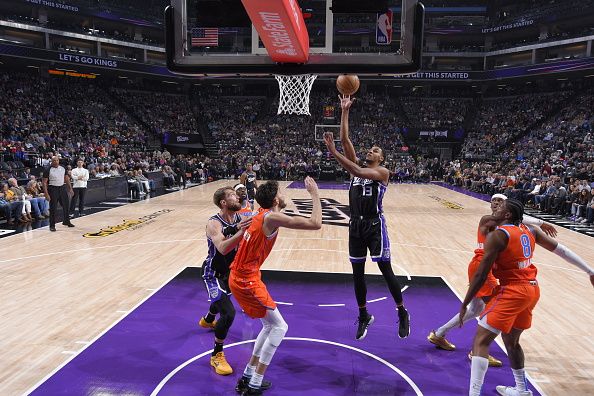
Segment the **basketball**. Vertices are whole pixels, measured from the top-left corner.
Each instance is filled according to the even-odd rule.
[[[360,81],[357,75],[341,75],[337,78],[336,85],[338,90],[341,94],[349,96],[355,94],[358,90],[360,85]]]

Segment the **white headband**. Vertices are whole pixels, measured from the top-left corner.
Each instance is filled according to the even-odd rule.
[[[242,184],[239,184],[235,186],[234,189],[236,191],[240,189],[241,188],[246,188],[246,186]]]
[[[491,200],[495,199],[496,198],[503,199],[501,200],[506,200],[509,198],[503,194],[497,193],[498,194],[494,194],[491,198]]]

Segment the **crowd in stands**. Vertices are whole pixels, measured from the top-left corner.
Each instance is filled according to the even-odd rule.
[[[42,78],[34,75],[22,73],[1,73],[0,95],[5,99],[0,103],[0,128],[3,138],[2,148],[7,149],[20,158],[25,159],[28,151],[41,154],[58,151],[65,158],[81,153],[99,158],[106,156],[109,150],[118,146],[130,148],[142,149],[146,141],[146,132],[113,102],[103,92],[96,84],[83,80]],[[68,133],[64,133],[64,128],[68,128]]]
[[[467,99],[449,98],[436,99],[416,97],[405,97],[401,102],[403,108],[408,115],[408,117],[412,124],[410,126],[435,129],[444,129],[453,130],[461,128],[467,112],[473,101]],[[444,114],[449,115],[444,118]]]
[[[158,92],[135,91],[131,89],[114,88],[109,91],[134,114],[138,119],[143,119],[148,126],[155,132],[160,135],[167,133],[197,133],[198,127],[189,99],[187,95],[177,95]]]
[[[46,77],[23,73],[5,72],[0,75],[0,94],[5,99],[0,105],[0,183],[6,185],[0,193],[1,214],[11,221],[27,221],[34,217],[41,217],[47,212],[36,180],[24,163],[37,158],[36,165],[47,166],[52,155],[60,155],[67,165],[82,157],[92,178],[126,177],[136,195],[149,194],[153,188],[146,177],[146,172],[162,172],[166,187],[183,186],[189,180],[198,183],[219,178],[237,178],[250,162],[261,179],[295,180],[309,174],[319,177],[323,170],[333,166],[338,179],[347,177],[328,154],[320,136],[315,135],[315,124],[339,124],[341,111],[334,89],[313,90],[310,99],[311,117],[276,115],[277,101],[264,96],[239,96],[235,90],[222,90],[195,95],[175,95],[103,86],[95,81]],[[501,192],[547,213],[568,217],[577,222],[592,222],[592,184],[594,180],[594,91],[582,86],[567,86],[554,92],[525,94],[523,88],[515,92],[505,91],[507,96],[478,99],[446,97],[442,99],[410,96],[396,97],[369,89],[356,97],[350,116],[350,135],[361,158],[372,144],[382,147],[394,182],[422,182],[441,180],[478,192],[489,194]],[[442,162],[432,156],[408,155],[407,127],[454,128],[464,125],[470,109],[476,114],[458,160]],[[217,143],[216,152],[209,156],[203,154],[173,155],[169,150],[148,145],[150,138],[165,133],[206,133]]]
[[[152,150],[147,143],[150,135],[164,130],[163,126],[166,121],[178,129],[189,124],[178,121],[164,110],[165,98],[158,95],[143,95],[139,100],[158,108],[164,114],[158,114],[152,110],[137,118],[112,99],[108,91],[92,81],[58,77],[43,78],[33,74],[9,72],[2,72],[0,76],[0,96],[4,99],[0,104],[0,187],[3,183],[10,191],[12,180],[27,188],[35,177],[24,163],[41,166],[48,166],[52,155],[59,155],[68,168],[79,158],[83,158],[92,178],[125,176],[133,183],[137,182],[142,184],[146,181],[143,172],[162,171],[168,187],[185,184],[186,178],[200,183],[207,180],[210,160],[202,155],[190,155],[176,158],[168,151]],[[32,216],[39,219],[46,211],[38,206],[39,191],[28,190],[19,192],[15,189],[14,193],[3,192],[0,196],[1,213],[11,223],[17,221],[32,221]],[[174,100],[170,106],[179,105],[182,101]],[[147,193],[148,188],[139,188],[139,193]],[[169,117],[163,121],[162,116]]]
[[[594,206],[592,191],[594,180],[594,93],[590,90],[585,90],[565,103],[556,114],[533,128],[514,144],[499,143],[495,141],[502,149],[499,154],[492,157],[497,160],[493,163],[457,161],[447,167],[446,178],[449,182],[484,194],[503,193],[545,213],[566,217],[573,221],[590,224],[594,222],[593,214]],[[531,102],[538,101],[532,97]],[[484,136],[492,136],[487,132]]]
[[[536,95],[531,94],[509,97],[491,98],[485,99],[476,117],[474,126],[466,138],[462,151],[463,157],[467,159],[486,159],[493,155],[498,148],[503,147],[525,132],[527,128],[540,122],[552,111],[570,95],[572,91],[564,91],[560,92]]]
[[[315,125],[324,123],[324,106],[333,106],[331,124],[339,124],[340,104],[334,92],[313,92],[310,96],[310,104],[311,118],[291,115],[275,115],[279,102],[267,103],[264,98],[252,97],[236,97],[207,95],[200,98],[202,113],[206,115],[209,128],[219,145],[220,156],[226,160],[223,164],[225,174],[238,176],[243,170],[243,166],[248,162],[257,162],[264,178],[292,179],[307,174],[319,175],[320,169],[329,163],[336,166],[327,156],[325,147],[321,140],[322,136],[315,137]],[[373,93],[357,99],[357,104],[351,111],[351,137],[356,147],[370,147],[373,143],[382,147],[391,155],[396,152],[400,152],[403,145],[400,129],[404,122],[396,113],[396,105],[391,99],[379,101]],[[335,133],[338,140],[338,128]]]

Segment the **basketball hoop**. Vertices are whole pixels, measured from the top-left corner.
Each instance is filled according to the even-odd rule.
[[[302,75],[274,75],[278,83],[280,93],[279,104],[277,114],[285,113],[286,114],[311,115],[309,109],[309,102],[310,92],[317,75],[309,74]]]

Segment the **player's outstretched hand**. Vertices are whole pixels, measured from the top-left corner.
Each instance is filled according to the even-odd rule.
[[[318,193],[318,186],[314,179],[309,176],[307,176],[304,181],[306,189],[311,195],[314,195]]]
[[[344,110],[349,110],[355,99],[356,98],[351,98],[351,96],[349,95],[339,95],[338,97],[341,103],[341,108]]]
[[[333,133],[331,132],[328,132],[324,133],[324,141],[326,145],[330,152],[334,153],[336,149],[335,146]]]
[[[252,217],[248,217],[244,219],[239,223],[239,231],[244,231],[248,229],[252,222]]]
[[[557,235],[557,231],[555,227],[547,223],[543,223],[540,227],[547,235],[553,238],[556,238]]]

